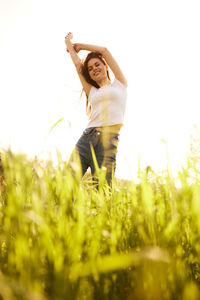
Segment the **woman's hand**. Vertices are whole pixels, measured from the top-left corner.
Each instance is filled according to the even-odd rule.
[[[81,49],[81,45],[78,43],[74,43],[73,46],[74,50],[78,53]]]
[[[65,39],[65,43],[67,47],[67,52],[69,52],[68,47],[69,42],[70,42],[77,54],[81,49],[80,44],[76,43],[72,44],[71,41],[73,39],[73,35],[70,31],[66,36]]]
[[[65,40],[65,41],[70,40],[74,39],[73,38],[73,34],[70,32],[66,35]]]
[[[71,44],[71,40],[73,39],[73,35],[70,31],[65,37],[65,43],[67,47],[67,52],[69,52],[68,47],[69,44]]]

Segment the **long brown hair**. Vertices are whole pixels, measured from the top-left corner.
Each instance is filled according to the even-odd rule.
[[[85,59],[82,66],[82,74],[87,82],[97,88],[100,88],[100,86],[93,80],[91,78],[88,71],[88,64],[89,60],[93,58],[98,58],[106,67],[107,65],[103,57],[100,53],[92,52],[90,52]],[[110,79],[110,77],[108,69],[107,70],[107,74],[109,81]]]

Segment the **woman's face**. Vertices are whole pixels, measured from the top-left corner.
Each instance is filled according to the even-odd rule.
[[[107,78],[107,70],[106,66],[100,59],[96,58],[91,58],[88,62],[88,71],[91,78],[93,80],[98,83],[99,82],[100,82],[106,78]]]

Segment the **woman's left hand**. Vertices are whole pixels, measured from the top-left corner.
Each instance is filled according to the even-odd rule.
[[[74,50],[78,53],[81,49],[80,44],[76,43],[73,44]]]

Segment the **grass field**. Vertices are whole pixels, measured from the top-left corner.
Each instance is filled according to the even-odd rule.
[[[200,178],[197,166],[197,159],[189,158],[186,167],[181,170],[177,178],[172,177],[168,169],[161,174],[156,174],[149,168],[147,172],[139,172],[139,183],[116,179],[111,191],[103,183],[104,173],[100,177],[100,186],[98,192],[92,185],[90,177],[80,181],[79,175],[73,177],[63,160],[54,169],[51,162],[44,163],[37,160],[31,160],[22,154],[13,154],[10,150],[2,152],[2,160],[4,170],[1,174],[0,195],[0,299],[67,299],[71,300],[76,299],[84,300],[96,299],[131,300],[162,299],[191,300],[200,299]]]

